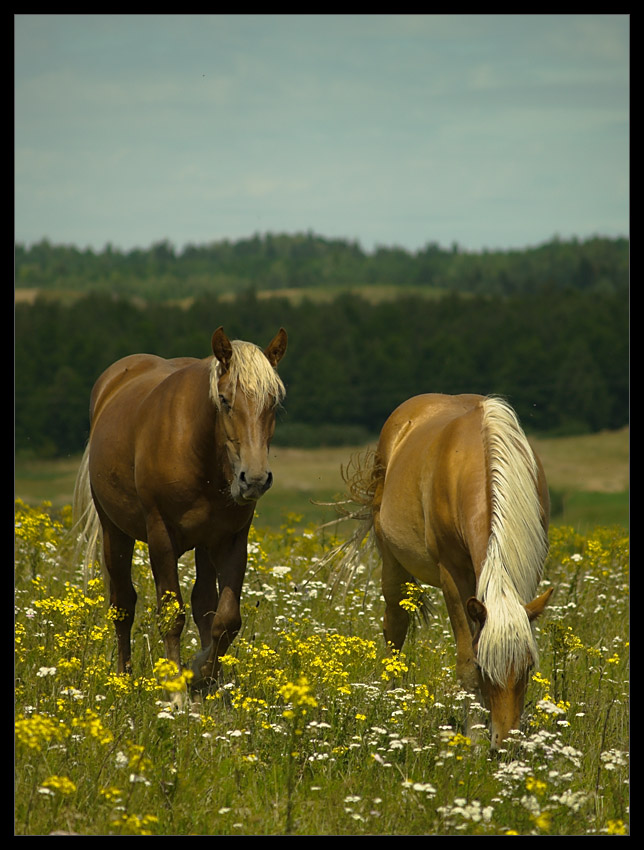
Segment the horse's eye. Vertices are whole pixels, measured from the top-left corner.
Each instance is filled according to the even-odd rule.
[[[219,397],[220,404],[227,410],[231,410],[231,405],[224,395],[220,394]]]

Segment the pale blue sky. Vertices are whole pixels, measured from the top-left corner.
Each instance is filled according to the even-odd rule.
[[[358,240],[366,251],[381,243],[416,250],[430,242],[472,250],[532,246],[552,238],[629,235],[629,17],[624,15],[264,15],[16,15],[15,19],[15,237],[27,245],[43,239],[101,250],[108,242],[124,250],[168,239],[176,248],[262,233],[301,232]]]

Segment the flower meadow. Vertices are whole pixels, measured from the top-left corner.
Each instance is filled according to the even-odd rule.
[[[100,571],[86,582],[77,568],[69,541],[70,511],[15,503],[15,835],[629,835],[629,617],[628,534],[623,528],[599,528],[584,536],[567,527],[553,528],[543,587],[553,584],[556,592],[537,629],[541,663],[533,671],[522,725],[499,754],[491,754],[486,740],[484,707],[477,706],[482,732],[476,742],[464,735],[464,710],[471,697],[460,690],[454,674],[455,647],[440,591],[423,587],[432,609],[428,623],[415,620],[402,653],[388,651],[381,632],[383,606],[377,581],[363,578],[330,600],[324,572],[314,567],[337,541],[330,533],[302,526],[297,516],[287,515],[280,531],[253,529],[243,598],[244,627],[224,658],[220,688],[199,698],[189,697],[189,675],[164,661],[146,546],[137,543],[133,568],[139,600],[133,638],[135,674],[116,675],[116,643]],[[190,600],[194,564],[188,554],[180,561],[184,600]],[[183,658],[198,650],[196,629],[190,619],[183,634]],[[415,585],[403,603],[411,612],[421,605]]]

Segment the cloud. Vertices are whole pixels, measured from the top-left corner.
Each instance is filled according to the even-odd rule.
[[[110,241],[115,244],[198,241],[213,233],[243,235],[259,230],[313,230],[361,239],[366,246],[387,241],[415,247],[434,241],[480,247],[488,240],[541,241],[553,234],[628,227],[628,19],[623,16],[317,15],[153,15],[16,16],[16,238],[30,242],[42,237]]]

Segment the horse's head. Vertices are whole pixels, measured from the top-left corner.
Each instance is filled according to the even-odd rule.
[[[215,358],[211,388],[211,395],[219,414],[218,419],[219,436],[225,446],[225,459],[232,498],[239,504],[247,504],[258,500],[273,484],[268,460],[269,446],[274,433],[276,407],[286,393],[275,368],[287,349],[287,334],[282,328],[264,351],[252,344],[235,340],[231,342],[220,327],[212,336],[212,347]]]
[[[476,624],[476,629],[472,643],[476,665],[478,690],[490,715],[491,750],[496,750],[512,729],[518,729],[524,705],[530,670],[534,662],[534,656],[528,651],[521,650],[510,660],[505,663],[502,675],[491,675],[478,661],[479,644],[488,618],[488,612],[485,604],[475,597],[471,597],[467,603],[468,614]],[[528,604],[523,606],[527,615],[527,623],[531,624],[544,610],[554,588],[550,588],[541,595]]]

